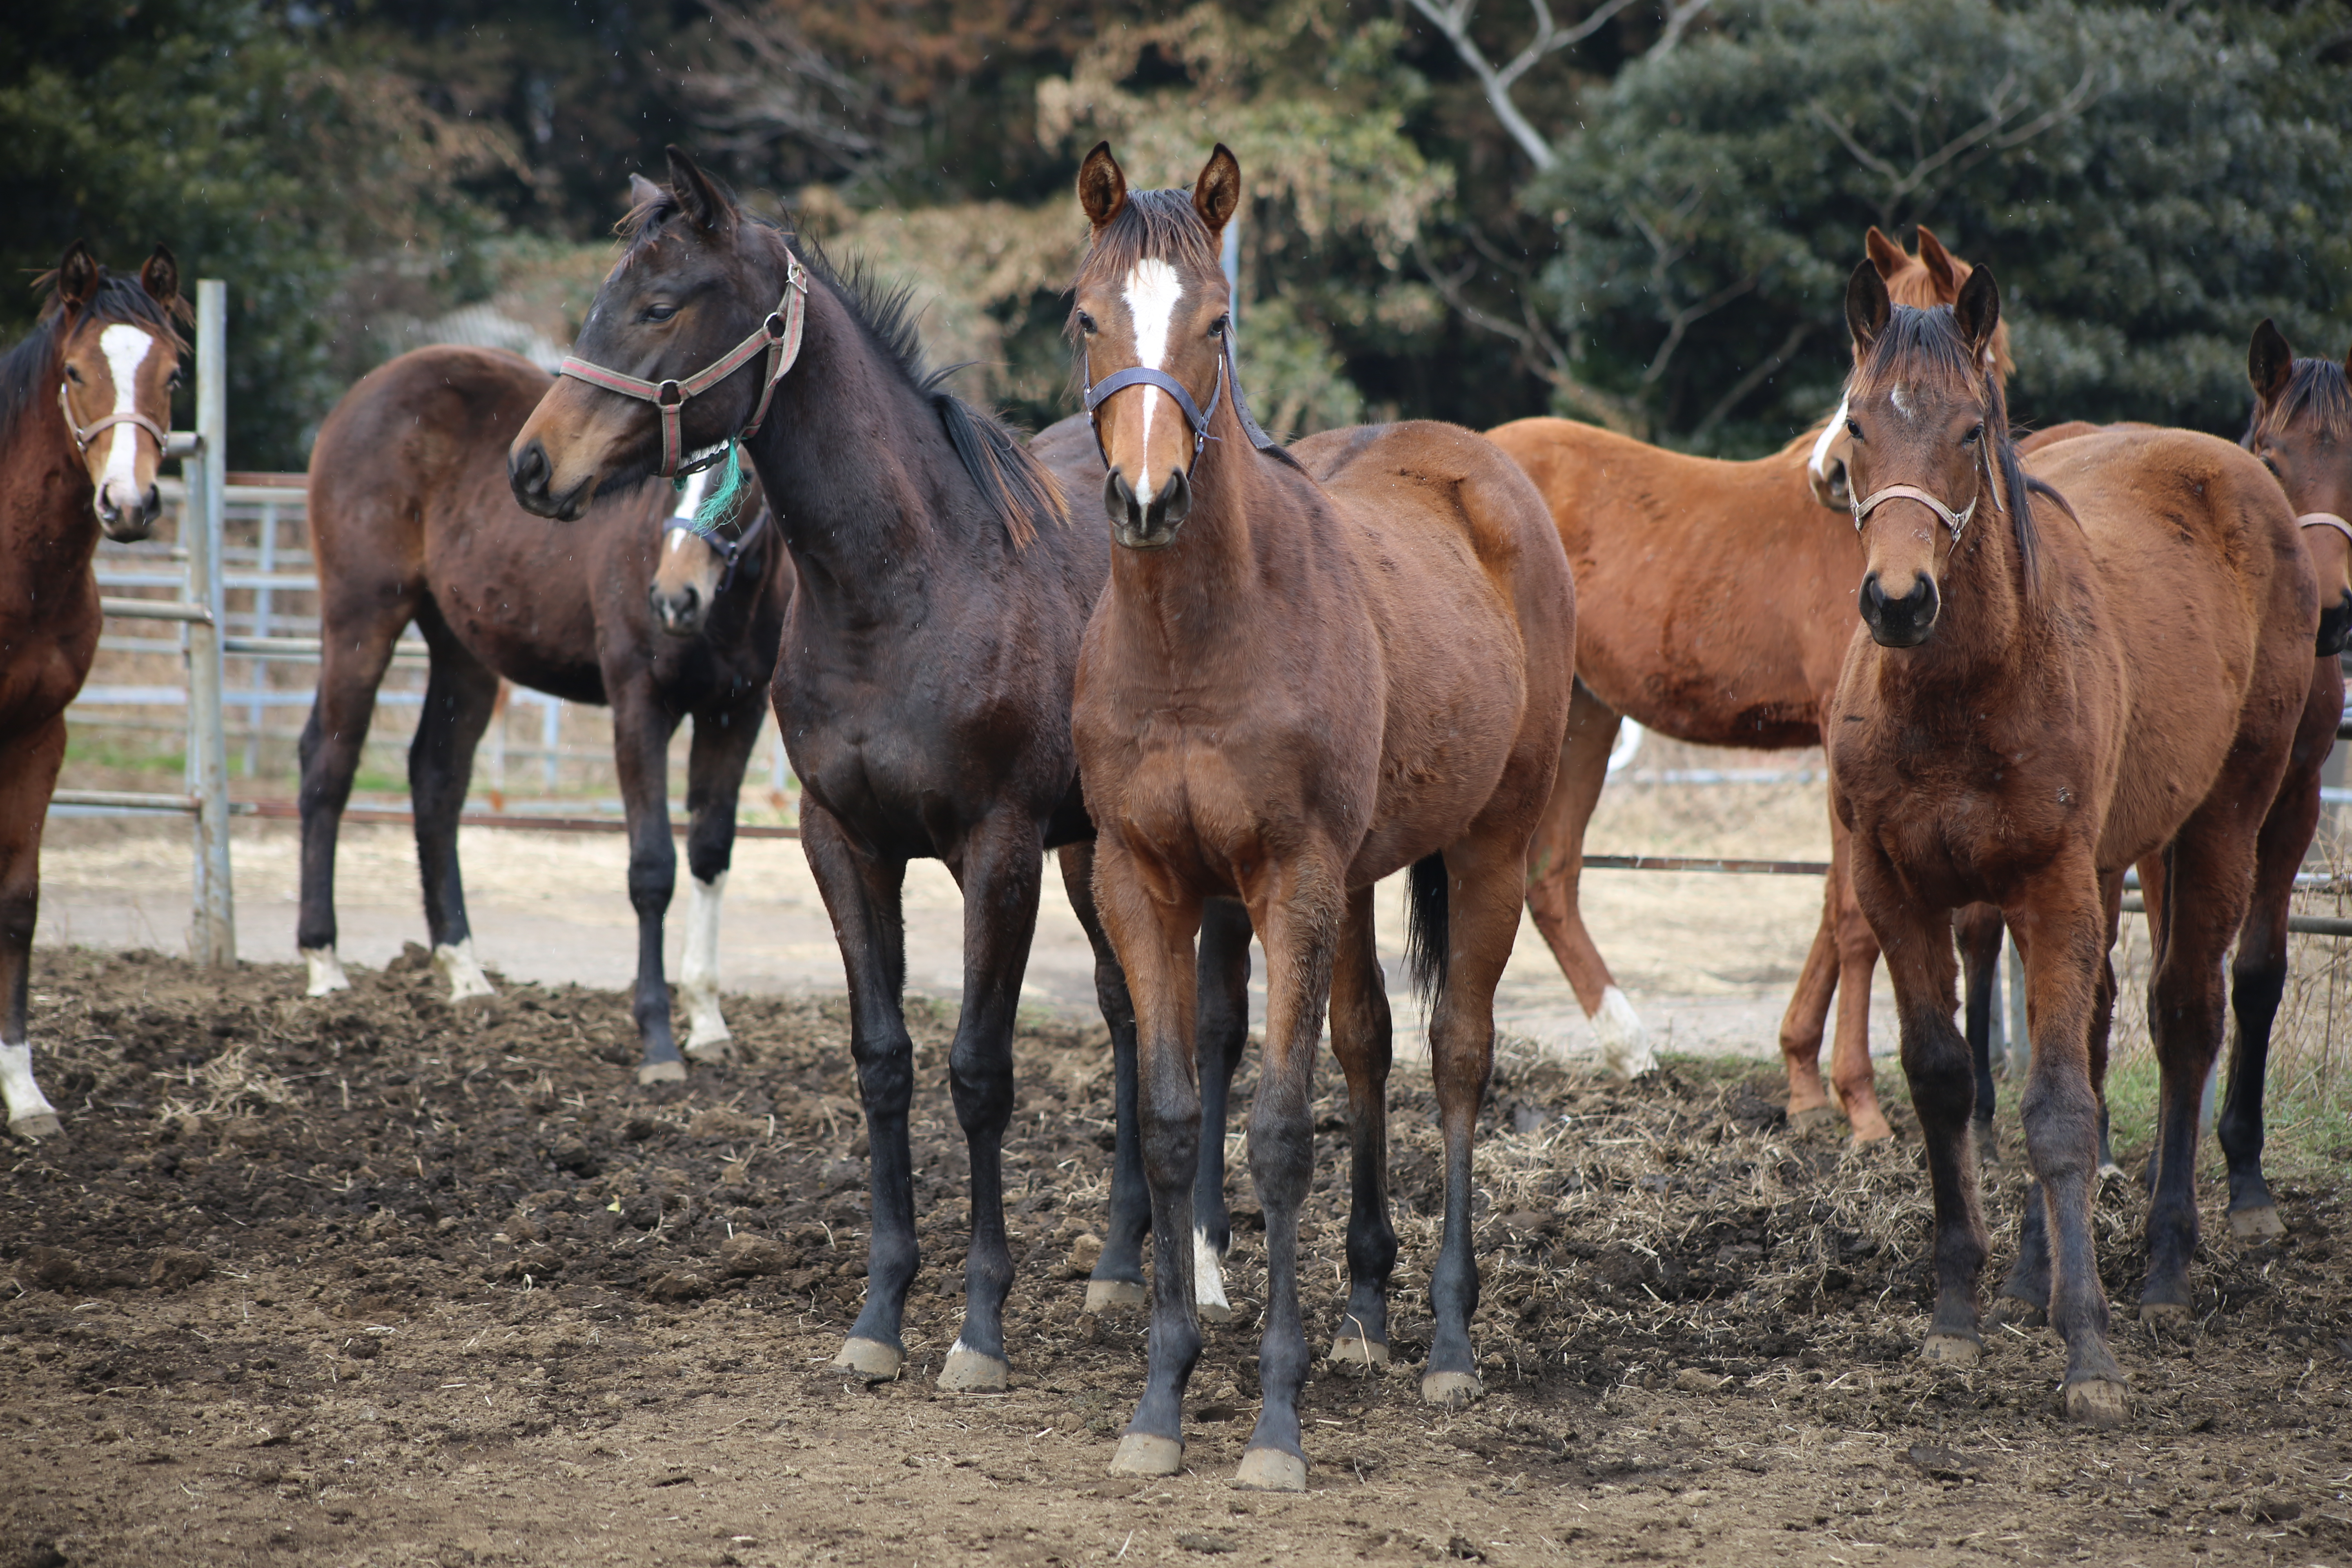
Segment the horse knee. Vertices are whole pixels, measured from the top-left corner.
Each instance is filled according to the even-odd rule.
[[[632,906],[640,918],[657,918],[666,912],[674,896],[676,878],[676,857],[673,849],[668,855],[640,853],[632,857],[627,877],[627,885]]]

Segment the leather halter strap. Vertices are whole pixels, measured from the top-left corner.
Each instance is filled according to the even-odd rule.
[[[733,538],[700,529],[692,516],[674,515],[664,523],[662,532],[664,539],[671,532],[690,532],[701,539],[719,555],[722,564],[720,575],[713,591],[714,598],[726,593],[742,559],[770,520],[770,509],[763,504]]]
[[[1896,484],[1885,487],[1853,504],[1852,510],[1857,531],[1862,528],[1869,513],[1884,502],[1895,499],[1910,499],[1926,505],[1942,520],[1955,542],[1985,494],[1982,487],[1966,508],[1956,513],[1941,499],[1920,488],[1906,484]]]
[[[1196,458],[1210,438],[1209,426],[1230,382],[1235,413],[1249,441],[1260,451],[1275,451],[1281,446],[1255,421],[1240,385],[1233,360],[1234,330],[1229,321],[1222,338],[1217,368],[1218,381],[1205,413],[1198,405],[1188,390],[1177,379],[1156,368],[1138,365],[1114,372],[1098,382],[1086,383],[1083,401],[1106,468],[1110,466],[1099,428],[1098,407],[1114,394],[1133,385],[1150,385],[1167,393],[1177,404],[1193,435]],[[1082,357],[1082,376],[1087,372]]]
[[[2318,527],[2331,528],[2343,534],[2348,542],[2352,542],[2352,523],[2342,516],[2332,512],[2316,511],[2303,514],[2296,519],[2299,527],[2305,529]]]
[[[808,279],[800,258],[787,252],[788,270],[786,286],[777,307],[754,331],[721,357],[689,376],[656,382],[630,376],[574,356],[565,357],[557,372],[629,397],[655,404],[659,414],[663,453],[658,476],[672,479],[681,472],[680,414],[687,400],[708,391],[764,351],[770,358],[759,401],[749,422],[732,437],[740,442],[756,435],[771,405],[776,385],[797,361],[803,342]],[[716,452],[682,470],[689,472],[718,460]]]
[[[58,390],[58,405],[66,425],[79,450],[86,453],[91,442],[98,435],[113,426],[128,424],[145,430],[154,437],[160,449],[168,445],[167,432],[154,421],[135,411],[110,414],[84,427],[77,424],[70,403],[68,384],[61,380]]]

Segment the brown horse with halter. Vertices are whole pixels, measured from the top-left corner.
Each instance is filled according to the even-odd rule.
[[[1332,1357],[1374,1365],[1388,1360],[1387,1285],[1397,1247],[1386,1205],[1386,1088],[1391,1034],[1370,906],[1376,880],[1411,867],[1414,966],[1433,1001],[1430,1036],[1446,1171],[1444,1241],[1429,1286],[1437,1324],[1421,1392],[1442,1404],[1479,1392],[1468,1329],[1478,1289],[1471,1239],[1472,1141],[1492,1061],[1492,995],[1519,921],[1528,841],[1553,782],[1570,698],[1576,591],[1541,497],[1494,444],[1450,425],[1411,423],[1327,432],[1281,449],[1250,420],[1232,365],[1229,295],[1217,240],[1242,197],[1239,165],[1220,144],[1191,190],[1130,192],[1106,142],[1085,160],[1077,189],[1093,229],[1072,312],[1103,456],[1113,562],[1079,657],[1074,728],[1087,804],[1098,829],[1096,896],[1136,1003],[1140,1126],[1156,1239],[1148,1386],[1112,1461],[1115,1471],[1158,1475],[1181,1468],[1181,1393],[1200,1351],[1187,1237],[1202,1116],[1193,1041],[1194,942],[1209,900],[1239,898],[1267,953],[1268,1000],[1259,1089],[1248,1120],[1251,1165],[1265,1216],[1269,1294],[1258,1370],[1265,1401],[1237,1477],[1244,1486],[1303,1490],[1307,1474],[1296,1402],[1309,1364],[1296,1272],[1299,1211],[1313,1175],[1312,1071],[1328,1004],[1332,1047],[1348,1080],[1351,1158],[1350,1294]]]
[[[682,718],[694,721],[687,798],[691,896],[680,990],[690,1020],[686,1056],[721,1062],[733,1051],[719,999],[717,940],[740,783],[758,731],[793,580],[792,566],[755,489],[743,489],[698,521],[667,484],[637,486],[598,500],[575,527],[554,526],[518,507],[506,480],[506,448],[551,384],[546,373],[507,353],[445,345],[414,351],[369,374],[341,400],[320,429],[310,463],[309,519],[320,586],[322,655],[316,701],[300,742],[301,888],[298,936],[315,996],[347,985],[336,952],[334,858],[338,830],[383,679],[404,628],[416,623],[430,652],[429,680],[408,763],[423,895],[434,960],[458,1001],[492,991],[474,957],[457,852],[457,826],[478,743],[491,720],[501,679],[573,701],[609,704],[630,852],[627,887],[641,934],[633,1009],[642,1046],[639,1082],[683,1079],[688,1068],[674,1035],[662,938],[677,863],[667,799],[668,743]]]
[[[0,1089],[12,1134],[35,1139],[58,1134],[61,1120],[35,1080],[27,1025],[30,956],[37,916],[40,841],[66,744],[65,710],[81,689],[94,658],[102,616],[92,563],[99,532],[122,542],[146,538],[157,514],[156,468],[163,454],[188,314],[173,254],[160,244],[135,279],[106,270],[83,242],[75,241],[54,271],[37,281],[51,293],[34,331],[0,358]]]
[[[1864,557],[1857,604],[1869,635],[1854,637],[1826,725],[1836,800],[1851,836],[1854,890],[1885,952],[1900,1010],[1903,1059],[1925,1141],[1934,1197],[1937,1302],[1923,1354],[1961,1363],[1980,1355],[1977,1278],[1988,1252],[1970,1142],[1974,1080],[1955,1014],[1952,911],[1979,901],[1999,905],[2023,956],[2034,1052],[2021,1109],[2034,1184],[2007,1295],[2048,1317],[2069,1347],[2063,1401],[2070,1415],[2111,1424],[2126,1413],[2125,1380],[2106,1344],[2108,1312],[2090,1228],[2112,941],[2125,869],[2162,858],[2168,889],[2147,1008],[2163,1087],[2143,1320],[2185,1323],[2197,1227],[2193,1163],[2200,1089],[2222,1039],[2224,957],[2245,919],[2262,829],[2287,766],[2308,687],[2318,598],[2292,510],[2263,466],[2237,446],[2186,431],[2125,432],[2060,443],[2041,456],[2030,479],[2012,445],[1993,348],[2000,298],[1991,272],[1979,267],[1949,309],[1892,306],[1878,273],[1864,264],[1850,280],[1845,309],[1857,353],[1846,402],[1853,514]]]
[[[1117,959],[1093,911],[1092,838],[1069,731],[1079,640],[1108,571],[1109,544],[1099,531],[1070,527],[1054,473],[1089,470],[1065,427],[1043,433],[1033,450],[924,369],[907,295],[835,270],[807,241],[748,215],[684,153],[670,149],[668,184],[640,202],[624,223],[624,246],[562,375],[512,443],[509,478],[517,500],[539,517],[578,520],[599,491],[675,468],[694,450],[734,447],[755,468],[799,576],[770,693],[802,788],[802,842],[836,929],[851,994],[851,1038],[872,1151],[868,1292],[835,1364],[869,1380],[899,1374],[907,1292],[919,1262],[909,1129],[915,1056],[904,1016],[903,874],[911,858],[942,859],[965,897],[964,999],[947,1064],[956,1113],[968,1142],[971,1226],[961,1323],[940,1375],[946,1389],[1003,1389],[1009,1374],[1003,1317],[1014,1272],[1004,1224],[1001,1144],[1015,1103],[1011,1042],[1047,848],[1060,848],[1065,885],[1097,951],[1097,984],[1112,1037],[1119,1100],[1110,1235],[1094,1283],[1108,1297],[1139,1281],[1143,1200],[1134,1131],[1134,1016]],[[1246,1026],[1247,922],[1230,903],[1203,929],[1201,1005],[1236,1056]],[[1180,1237],[1186,1258],[1223,1237]]]
[[[1655,1064],[1639,1017],[1611,975],[1581,917],[1578,898],[1585,831],[1605,778],[1606,761],[1623,717],[1686,742],[1748,748],[1791,748],[1822,743],[1819,716],[1834,687],[1850,632],[1859,557],[1849,530],[1824,518],[1821,506],[1843,480],[1833,421],[1766,458],[1732,463],[1682,455],[1571,420],[1529,417],[1489,432],[1544,492],[1581,589],[1575,698],[1558,781],[1529,857],[1528,907],[1599,1032],[1609,1065],[1630,1075]],[[1832,1117],[1818,1059],[1832,997],[1839,1006],[1831,1080],[1857,1141],[1891,1134],[1875,1096],[1868,1045],[1868,996],[1878,950],[1844,877],[1845,835],[1832,816],[1833,855],[1822,916],[1780,1030],[1793,1124]],[[1869,259],[1898,300],[1922,306],[1951,302],[1970,269],[1922,227],[1915,258],[1874,227],[1865,237]],[[1996,348],[2007,371],[2005,332]]]

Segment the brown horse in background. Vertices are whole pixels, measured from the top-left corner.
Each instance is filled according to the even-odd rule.
[[[1188,1236],[1202,1115],[1194,1047],[1194,942],[1211,900],[1238,897],[1267,952],[1267,1022],[1248,1149],[1266,1225],[1268,1298],[1258,1372],[1265,1402],[1237,1475],[1244,1487],[1304,1490],[1307,1475],[1297,1400],[1309,1365],[1297,1276],[1299,1209],[1313,1177],[1312,1071],[1328,1005],[1332,1047],[1348,1079],[1351,1160],[1350,1294],[1332,1357],[1374,1366],[1388,1361],[1387,1286],[1397,1249],[1386,1206],[1386,1088],[1391,1034],[1370,905],[1377,879],[1412,867],[1415,973],[1432,995],[1431,1050],[1445,1154],[1445,1237],[1428,1287],[1436,1326],[1421,1392],[1447,1404],[1480,1391],[1468,1330],[1478,1289],[1472,1244],[1472,1138],[1492,1065],[1492,995],[1518,925],[1528,845],[1558,765],[1572,679],[1576,590],[1541,498],[1497,447],[1469,431],[1425,421],[1322,433],[1284,452],[1255,427],[1233,375],[1229,296],[1216,242],[1242,197],[1238,164],[1220,144],[1191,191],[1130,192],[1106,142],[1086,159],[1078,190],[1094,231],[1072,311],[1108,474],[1102,495],[1117,550],[1079,655],[1073,729],[1089,813],[1098,827],[1096,896],[1136,1003],[1141,1141],[1154,1220],[1153,1304],[1148,1385],[1112,1461],[1115,1471],[1159,1475],[1181,1468],[1181,1394],[1201,1349]]]
[[[2126,1413],[2125,1380],[2105,1342],[2108,1313],[2089,1227],[2113,972],[2106,966],[2126,868],[2161,856],[2168,885],[2147,1009],[2163,1087],[2143,1320],[2185,1324],[2197,1223],[2192,1167],[2200,1090],[2222,1034],[2222,960],[2246,916],[2260,834],[2288,763],[2306,689],[2318,605],[2310,567],[2279,486],[2239,447],[2186,431],[2131,432],[2063,442],[2042,455],[2030,479],[2011,442],[1992,345],[2000,302],[1991,272],[1979,268],[1950,309],[1893,306],[1876,270],[1865,264],[1851,279],[1846,306],[1858,361],[1848,388],[1849,475],[1864,559],[1857,603],[1870,637],[1853,638],[1826,726],[1836,801],[1851,835],[1854,891],[1885,950],[1900,1008],[1903,1059],[1925,1141],[1934,1197],[1937,1303],[1923,1354],[1965,1363],[1981,1353],[1976,1279],[1988,1252],[1972,1143],[1973,1073],[1955,1015],[1952,910],[1980,902],[1998,904],[2023,955],[2034,1050],[2021,1110],[2034,1186],[2005,1294],[2048,1318],[2069,1346],[2063,1400],[2070,1415],[2107,1425]]]
[[[100,635],[102,612],[92,564],[98,532],[124,542],[146,538],[157,512],[156,473],[171,416],[171,395],[186,345],[180,328],[188,316],[172,252],[159,245],[135,279],[110,272],[77,240],[56,269],[36,284],[52,292],[32,333],[0,358],[0,1092],[13,1135],[35,1139],[58,1134],[62,1123],[35,1080],[27,1025],[30,955],[37,920],[40,838],[68,738],[64,713],[87,679]]]
[[[1617,730],[1625,716],[1677,741],[1769,750],[1821,744],[1820,719],[1849,641],[1860,556],[1850,526],[1823,517],[1811,479],[1839,426],[1828,424],[1767,458],[1732,463],[1682,455],[1570,420],[1530,417],[1489,432],[1543,491],[1578,578],[1580,603],[1575,698],[1558,780],[1530,854],[1527,895],[1529,910],[1596,1026],[1610,1066],[1630,1075],[1654,1065],[1644,1027],[1610,973],[1584,923],[1578,900],[1584,837]],[[1840,1004],[1831,1078],[1856,1140],[1885,1139],[1891,1131],[1877,1104],[1869,1057],[1867,998],[1878,951],[1844,877],[1845,836],[1832,816],[1832,863],[1821,921],[1780,1031],[1794,1125],[1833,1116],[1818,1062],[1832,998]],[[1921,306],[1950,302],[1970,270],[1922,227],[1916,258],[1874,227],[1865,237],[1869,258],[1897,298]]]
[[[683,1079],[688,1068],[674,1037],[662,937],[677,868],[667,800],[668,743],[682,717],[694,718],[687,802],[692,896],[680,987],[689,1016],[688,1055],[716,1062],[732,1054],[718,994],[717,937],[741,777],[760,727],[793,574],[755,489],[708,535],[666,523],[677,497],[668,485],[636,486],[597,501],[577,526],[556,525],[522,510],[507,484],[506,448],[552,382],[545,373],[505,352],[447,346],[415,350],[368,374],[340,402],[320,430],[310,463],[309,517],[320,586],[322,651],[317,699],[301,740],[301,898],[298,934],[314,996],[347,985],[335,949],[334,855],[340,823],[394,645],[412,620],[422,629],[431,658],[425,700],[408,758],[415,829],[433,958],[458,1001],[491,992],[472,952],[457,853],[457,826],[478,742],[490,721],[500,679],[613,710],[614,758],[631,847],[627,888],[641,932],[634,1010],[643,1048],[639,1082]]]

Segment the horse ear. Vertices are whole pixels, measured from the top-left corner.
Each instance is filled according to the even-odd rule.
[[[1956,297],[1959,282],[1955,260],[1935,235],[1922,224],[1916,228],[1917,258],[1935,279],[1941,295],[1948,299]]]
[[[632,210],[642,207],[658,198],[662,188],[641,174],[632,173],[629,178],[629,205]]]
[[[1858,355],[1868,352],[1885,331],[1891,314],[1891,304],[1884,280],[1873,261],[1865,261],[1858,265],[1850,277],[1845,295],[1845,316]]]
[[[168,309],[177,301],[180,291],[179,272],[175,257],[166,246],[159,243],[149,259],[143,264],[140,276],[142,284],[152,299]]]
[[[1882,281],[1890,280],[1903,268],[1909,259],[1898,243],[1890,238],[1874,225],[1868,229],[1865,237],[1865,249],[1871,264]]]
[[[1197,180],[1192,197],[1192,205],[1213,237],[1221,236],[1241,200],[1241,174],[1236,158],[1226,145],[1219,142]]]
[[[672,192],[692,223],[707,231],[717,231],[731,226],[737,214],[734,201],[680,148],[673,144],[667,148]]]
[[[1123,173],[1107,140],[1097,143],[1084,161],[1076,184],[1081,205],[1097,230],[1109,224],[1123,210],[1127,198],[1127,186]]]
[[[2254,329],[2249,351],[2249,379],[2260,401],[2266,405],[2273,403],[2286,391],[2291,376],[2294,358],[2292,348],[2271,319],[2266,318]]]
[[[1955,321],[1967,342],[1972,358],[1982,359],[1989,353],[2000,323],[2000,304],[1997,282],[1989,265],[1976,268],[1962,286],[1953,307]]]
[[[102,280],[102,268],[84,239],[76,239],[67,248],[54,275],[57,299],[60,306],[70,310],[79,310],[93,299]]]

